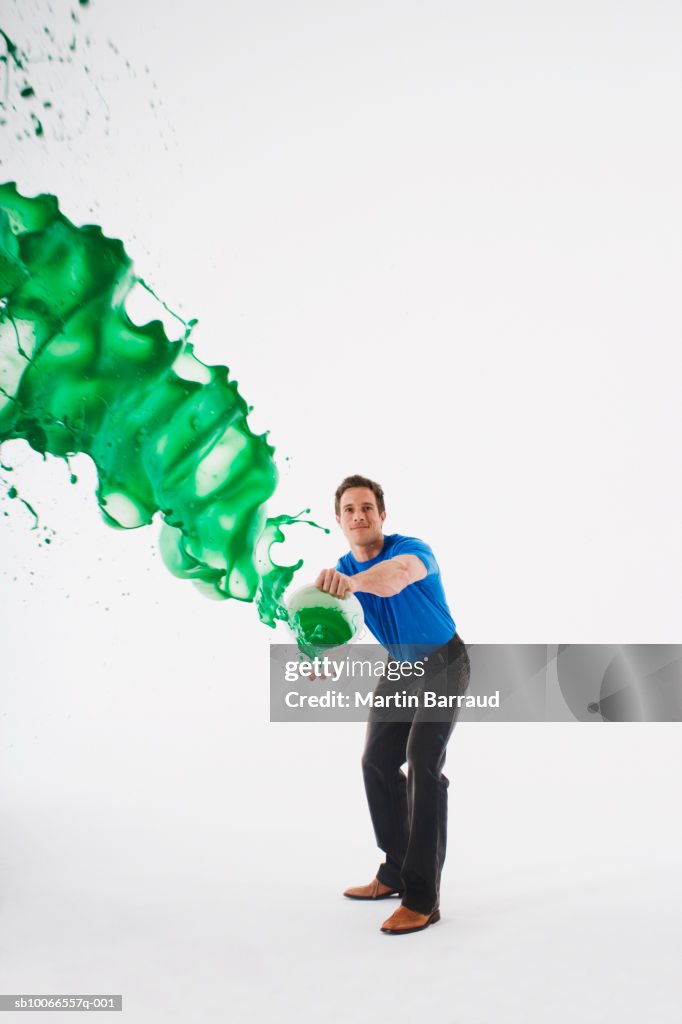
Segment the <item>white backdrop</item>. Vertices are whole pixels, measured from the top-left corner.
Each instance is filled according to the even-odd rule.
[[[332,494],[341,477],[355,471],[379,478],[388,496],[387,530],[423,536],[437,552],[455,619],[466,642],[678,642],[680,541],[679,411],[680,145],[680,11],[671,3],[231,3],[98,1],[82,7],[12,3],[3,27],[35,57],[27,70],[39,96],[52,96],[43,136],[15,138],[30,106],[9,112],[1,173],[27,193],[52,191],[75,223],[96,222],[124,241],[142,276],[170,306],[201,321],[193,339],[204,362],[226,362],[254,410],[253,429],[270,429],[283,475],[271,512],[310,509],[317,521],[333,527]],[[362,726],[268,724],[268,642],[273,638],[248,604],[210,602],[166,573],[156,551],[156,527],[131,533],[109,530],[98,518],[91,465],[75,458],[76,487],[64,466],[17,443],[3,446],[4,475],[40,513],[40,529],[17,501],[1,498],[2,688],[2,789],[5,944],[2,991],[122,991],[130,1020],[205,1019],[255,1021],[275,1012],[284,1020],[374,1020],[378,1011],[411,1022],[429,1001],[445,1022],[674,1019],[670,949],[680,905],[680,831],[671,811],[681,767],[677,726],[462,726],[449,745],[451,827],[441,926],[397,943],[378,933],[384,909],[346,905],[338,892],[371,877],[378,863],[359,774]],[[301,584],[337,559],[344,538],[299,526],[278,556],[307,559]],[[59,50],[71,63],[40,60]]]

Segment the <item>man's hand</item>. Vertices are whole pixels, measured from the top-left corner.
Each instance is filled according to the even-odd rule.
[[[353,578],[337,571],[334,569],[326,569],[321,571],[314,585],[323,591],[333,596],[343,598],[354,592]]]

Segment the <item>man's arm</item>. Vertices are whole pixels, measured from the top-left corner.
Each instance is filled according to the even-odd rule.
[[[345,597],[348,593],[361,592],[372,594],[379,597],[390,597],[399,593],[409,585],[427,577],[427,568],[417,555],[405,554],[384,561],[367,570],[348,576],[333,569],[322,570],[314,585],[333,596]]]

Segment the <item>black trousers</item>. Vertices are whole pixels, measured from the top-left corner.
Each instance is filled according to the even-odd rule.
[[[372,711],[368,724],[362,766],[369,808],[378,846],[386,855],[376,874],[381,883],[403,892],[402,902],[408,908],[421,913],[431,913],[439,904],[441,874],[445,858],[447,837],[447,793],[449,781],[442,771],[446,755],[446,748],[460,711],[456,705],[451,708],[402,710],[401,715],[409,721],[388,720],[386,716]],[[441,693],[464,694],[469,685],[470,671],[469,658],[463,640],[456,634],[447,644],[430,655],[426,675],[420,680],[415,692],[434,689]],[[383,677],[374,693],[395,691]],[[406,761],[408,769],[407,776],[401,768]],[[437,713],[439,720],[432,720]]]

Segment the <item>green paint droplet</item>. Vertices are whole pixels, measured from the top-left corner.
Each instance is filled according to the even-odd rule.
[[[16,488],[17,487],[11,486],[8,491],[7,494],[9,498],[13,499],[17,497],[18,497],[18,492]]]
[[[97,499],[106,523],[129,530],[161,518],[161,554],[171,573],[194,582],[212,597],[255,601],[261,620],[269,625],[289,617],[281,597],[302,563],[282,567],[271,560],[271,546],[284,540],[283,526],[304,520],[299,516],[266,517],[265,504],[273,495],[278,478],[271,444],[248,428],[248,407],[224,366],[207,366],[195,356],[187,323],[183,339],[170,341],[159,319],[138,326],[127,316],[126,301],[135,287],[147,288],[135,272],[121,242],[104,236],[98,226],[75,227],[60,211],[55,196],[25,198],[12,183],[0,185],[0,330],[0,442],[22,437],[38,452],[63,458],[82,452],[93,459],[98,479]],[[25,338],[31,360],[21,359],[16,348]]]
[[[29,98],[35,96],[35,91],[30,85],[26,85],[25,87],[20,90],[20,96],[23,98]]]
[[[25,54],[21,53],[18,48],[2,29],[0,29],[0,37],[4,38],[6,49],[6,56],[3,58],[5,62],[9,63],[10,58],[17,68],[24,70],[24,64],[21,59],[26,60]]]
[[[39,523],[39,519],[38,515],[32,506],[24,499],[20,499],[24,506],[34,518],[34,523],[30,530],[37,530]]]

